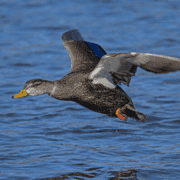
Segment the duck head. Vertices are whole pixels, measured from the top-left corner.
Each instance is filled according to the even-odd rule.
[[[49,81],[44,80],[40,79],[34,79],[27,81],[25,84],[23,89],[17,94],[11,97],[14,98],[23,98],[27,96],[36,96],[44,94],[49,93],[51,89],[51,82]]]

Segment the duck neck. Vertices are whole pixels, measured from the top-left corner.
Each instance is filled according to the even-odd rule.
[[[72,96],[71,93],[72,95],[72,89],[71,85],[67,85],[66,80],[65,82],[62,78],[61,80],[57,80],[49,83],[52,85],[50,87],[52,88],[48,89],[48,93],[51,97],[61,100],[71,100]]]
[[[44,92],[51,96],[51,94],[53,94],[56,88],[56,86],[54,82],[52,81],[46,81],[46,82],[43,88],[44,88]]]

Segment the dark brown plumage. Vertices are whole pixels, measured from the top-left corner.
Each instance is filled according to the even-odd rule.
[[[66,100],[73,101],[93,111],[105,114],[111,117],[118,117],[123,120],[127,120],[128,116],[143,122],[145,122],[146,116],[136,110],[131,99],[122,89],[119,85],[123,83],[128,86],[131,80],[131,76],[135,75],[138,66],[148,71],[156,73],[167,73],[172,71],[176,71],[180,69],[180,59],[166,56],[149,54],[150,53],[138,53],[134,52],[130,53],[106,54],[102,47],[96,44],[84,41],[78,30],[72,30],[62,34],[63,43],[71,58],[71,72],[60,80],[53,81],[49,81],[38,79],[34,79],[27,82],[26,83],[23,90],[12,98],[20,98],[28,96],[35,96],[47,93],[51,96],[59,100]]]

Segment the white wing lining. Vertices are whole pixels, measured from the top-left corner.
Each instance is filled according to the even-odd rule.
[[[94,70],[90,73],[89,78],[89,79],[93,79],[92,83],[95,84],[102,84],[106,87],[111,88],[115,88],[116,86],[116,85],[113,81],[113,80],[112,76],[110,72],[116,72],[118,69],[120,65],[120,60],[117,58],[113,59],[113,61],[110,60],[109,55],[104,55],[101,59],[100,61]]]
[[[180,59],[178,58],[161,55],[146,53],[142,53],[132,52],[130,53],[108,54],[104,55],[93,71],[90,74],[89,79],[93,80],[92,84],[101,84],[109,88],[115,88],[117,84],[119,84],[123,83],[127,85],[129,85],[131,78],[131,76],[134,76],[136,71],[137,66],[138,66],[150,72],[159,73],[166,73],[180,70]]]

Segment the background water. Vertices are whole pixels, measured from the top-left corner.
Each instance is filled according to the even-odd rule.
[[[92,1],[84,0],[70,0],[66,1],[48,0],[34,0],[29,1],[17,0],[0,0],[0,97],[1,101],[0,108],[0,179],[104,179],[114,180],[121,179],[179,179],[180,175],[180,108],[179,104],[180,94],[180,72],[156,75],[140,69],[132,79],[130,87],[123,86],[123,88],[132,99],[137,110],[147,115],[147,121],[143,124],[130,118],[125,122],[89,110],[73,102],[58,101],[46,95],[21,99],[12,99],[11,97],[22,89],[26,81],[35,78],[54,80],[60,79],[70,71],[70,58],[63,45],[61,35],[70,29],[78,28],[85,40],[99,44],[109,53],[132,52],[144,52],[180,57],[180,5],[179,0],[150,1],[146,3],[140,0],[133,1],[97,0]]]

